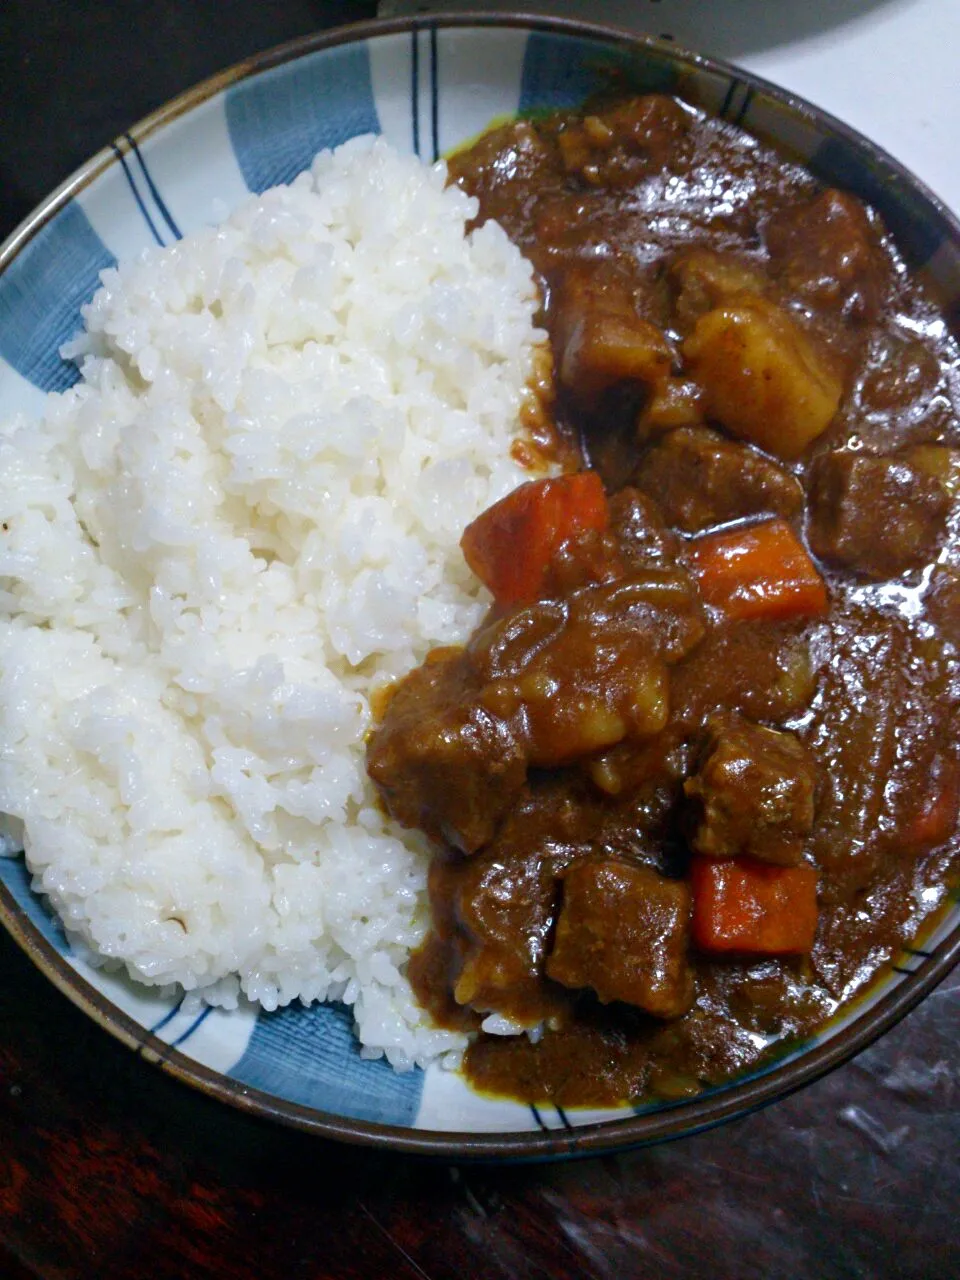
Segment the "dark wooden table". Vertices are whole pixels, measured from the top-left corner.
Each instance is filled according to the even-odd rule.
[[[202,1280],[343,1278],[662,1277],[823,1280],[843,1277],[954,1278],[960,1275],[960,1051],[960,975],[955,975],[882,1042],[804,1093],[713,1133],[645,1151],[575,1163],[521,1167],[453,1167],[337,1147],[234,1114],[151,1069],[91,1024],[45,981],[4,935],[0,940],[0,1278]],[[0,5],[0,237],[85,156],[172,94],[242,56],[331,22],[372,15],[373,4],[290,0],[142,0],[136,4],[67,4],[59,0],[1,0]]]

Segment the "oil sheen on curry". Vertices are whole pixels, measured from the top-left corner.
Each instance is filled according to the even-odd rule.
[[[437,651],[397,687],[368,743],[368,767],[390,815],[436,842],[430,875],[431,933],[410,966],[415,993],[437,1022],[475,1032],[463,1069],[476,1088],[527,1100],[597,1106],[645,1096],[682,1097],[728,1078],[817,1027],[901,949],[956,884],[960,678],[960,454],[958,349],[934,303],[909,275],[876,214],[740,132],[665,96],[638,96],[497,128],[452,160],[451,174],[527,253],[539,275],[555,365],[552,431],[565,473],[525,484],[465,529],[462,551],[495,600],[487,619],[465,648]]]

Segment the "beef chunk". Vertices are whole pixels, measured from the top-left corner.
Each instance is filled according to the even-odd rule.
[[[803,504],[803,491],[796,478],[748,446],[729,441],[718,433],[707,428],[686,428],[669,433],[645,454],[634,477],[635,484],[655,497],[668,522],[686,532],[697,532],[720,523],[762,513],[795,514]]]
[[[829,657],[822,671],[821,692],[803,735],[819,766],[821,779],[816,828],[810,845],[817,864],[825,873],[823,892],[833,901],[848,902],[856,892],[878,884],[884,912],[910,911],[904,898],[891,897],[890,881],[912,864],[903,860],[904,834],[909,831],[936,778],[938,753],[958,741],[954,719],[957,705],[947,673],[951,661],[941,640],[930,643],[902,618],[889,616],[881,606],[863,603],[836,611],[819,639]],[[839,913],[838,950],[848,949],[842,966],[851,974],[859,962],[854,945],[843,942],[850,919]],[[876,920],[867,931],[875,941]]]
[[[707,413],[732,433],[783,459],[795,459],[828,427],[839,407],[843,385],[834,360],[789,312],[758,294],[740,293],[700,317],[683,347],[690,374],[703,388]]]
[[[469,854],[489,841],[498,822],[525,780],[527,757],[506,722],[488,713],[465,686],[463,664],[455,651],[417,668],[403,681],[389,705],[383,721],[368,741],[367,770],[379,789],[388,812],[403,826],[422,829],[434,839],[447,842]]]
[[[809,474],[810,502],[809,542],[814,552],[823,559],[875,579],[891,578],[932,560],[943,537],[951,499],[940,481],[903,458],[873,456],[845,450],[823,454],[814,461]]]
[[[444,650],[404,679],[367,746],[367,768],[393,818],[471,854],[487,844],[526,778],[527,768],[555,768],[624,740],[648,737],[662,730],[668,715],[668,666],[680,660],[701,638],[704,628],[697,592],[684,569],[655,568],[611,582],[585,587],[566,600],[540,601],[502,616],[477,633],[466,650]]]
[[[799,714],[808,707],[816,692],[818,675],[804,628],[796,623],[760,620],[727,622],[711,627],[700,645],[674,673],[671,683],[671,721],[683,727],[689,736],[695,735],[709,713],[719,708],[739,711],[753,720],[779,722]]]
[[[883,294],[885,264],[866,211],[856,197],[830,188],[812,200],[774,215],[766,229],[766,239],[773,266],[782,285],[790,295],[818,309],[839,313],[853,320],[869,320],[876,316]]]
[[[703,633],[695,593],[683,571],[649,570],[647,575],[584,589],[562,606],[547,602],[524,609],[480,632],[470,647],[484,683],[480,696],[486,710],[514,724],[534,767],[556,767],[630,737],[646,737],[661,730],[668,714],[666,662],[676,662]],[[549,632],[539,622],[545,612],[557,621]]]
[[[599,472],[608,490],[617,490],[627,482],[635,461],[638,415],[643,405],[668,379],[676,358],[661,326],[656,291],[639,271],[605,259],[578,261],[551,278],[548,324],[555,356],[562,415],[576,424],[589,466]]]
[[[482,1012],[494,1010],[522,1021],[539,1021],[536,1011],[543,1000],[540,989],[548,933],[552,925],[557,888],[550,862],[541,860],[532,849],[512,858],[494,850],[489,850],[463,863],[457,870],[457,885],[453,900],[461,937],[462,965],[453,990],[456,1002]]]
[[[719,859],[746,854],[764,861],[792,866],[800,861],[805,840],[813,828],[815,779],[812,761],[806,749],[792,733],[771,730],[729,713],[710,718],[699,772],[683,785],[691,806],[692,846],[698,853]]]
[[[623,382],[653,385],[669,374],[673,355],[662,330],[639,311],[636,281],[604,259],[593,264],[580,263],[565,272],[551,299],[551,329],[560,384],[586,408],[596,407],[597,398]]]
[[[941,384],[941,371],[937,357],[927,346],[917,340],[905,341],[884,333],[875,339],[873,356],[863,378],[859,392],[860,407],[866,412],[893,421],[906,417],[907,421],[920,419]]]
[[[569,123],[557,137],[564,169],[590,186],[628,187],[669,165],[672,158],[683,151],[690,121],[689,116],[675,100],[664,95],[651,94],[629,99]]]
[[[610,498],[610,512],[611,528],[617,540],[621,556],[630,571],[641,571],[651,567],[675,568],[681,542],[666,526],[660,508],[651,498],[634,488],[628,487],[617,492]]]
[[[550,978],[572,988],[591,987],[602,1002],[625,1001],[663,1019],[677,1017],[689,1008],[693,998],[693,977],[687,960],[690,906],[689,892],[684,882],[666,879],[653,870],[613,859],[590,859],[574,864],[563,877],[563,902],[553,947],[545,968]]]

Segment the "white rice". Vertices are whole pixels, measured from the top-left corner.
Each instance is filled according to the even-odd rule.
[[[309,174],[246,203],[224,223],[109,272],[85,313],[86,332],[64,352],[81,363],[82,382],[48,401],[42,422],[14,419],[0,431],[0,798],[9,848],[23,842],[36,889],[47,895],[76,945],[151,985],[175,984],[229,1009],[244,997],[270,1010],[294,1000],[339,998],[352,1003],[364,1052],[404,1067],[458,1051],[463,1037],[424,1027],[403,968],[427,926],[426,849],[380,814],[363,765],[371,689],[419,662],[433,645],[462,641],[481,618],[486,602],[463,562],[457,541],[466,522],[525,478],[509,451],[542,333],[533,328],[536,296],[529,266],[495,223],[464,235],[476,202],[445,184],[445,174],[365,137],[318,156]]]

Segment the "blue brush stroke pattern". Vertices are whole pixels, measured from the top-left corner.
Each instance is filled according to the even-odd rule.
[[[411,97],[413,150],[417,157],[421,157],[419,110],[419,31],[415,28],[411,33]]]
[[[244,1084],[306,1106],[366,1121],[413,1126],[419,1109],[424,1077],[419,1069],[399,1075],[385,1060],[361,1060],[353,1028],[353,1013],[343,1004],[322,1004],[306,1008],[294,1004],[274,1013],[260,1014],[245,1053],[229,1072],[230,1077]]]
[[[70,202],[25,246],[0,277],[0,355],[20,374],[44,392],[65,390],[79,380],[77,366],[60,358],[59,348],[79,331],[81,323],[80,309],[98,289],[101,270],[116,266],[116,258],[108,251],[78,204]]]
[[[518,112],[580,106],[591,94],[610,88],[621,78],[624,88],[645,92],[669,92],[675,87],[678,73],[675,67],[664,65],[661,57],[645,57],[642,50],[620,49],[602,42],[551,33],[534,31],[529,35],[524,58]]]
[[[175,1039],[171,1043],[171,1047],[178,1047],[182,1045],[200,1028],[207,1018],[212,1012],[212,1008],[208,1005],[195,1018],[189,1027]]]
[[[22,856],[14,857],[2,856],[0,860],[0,880],[12,895],[26,918],[55,950],[62,955],[70,955],[70,947],[60,921],[47,906],[46,898],[33,892],[31,887],[32,877]]]
[[[438,81],[439,77],[438,54],[438,42],[437,29],[435,25],[430,25],[430,93],[431,115],[432,149],[432,160],[435,164],[439,158],[439,100]]]
[[[149,1027],[149,1031],[154,1035],[169,1024],[177,1015],[180,1011],[182,1006],[184,997],[181,997],[179,1001],[160,1018],[159,1020]]]
[[[173,236],[178,240],[182,239],[182,233],[172,216],[146,164],[136,140],[128,133],[123,136],[137,161],[150,193],[159,212]]]
[[[317,152],[361,134],[381,131],[373,95],[368,48],[365,44],[324,50],[233,85],[225,94],[225,109],[231,143],[248,189],[259,194],[271,186],[289,182],[308,166]]]
[[[124,155],[116,143],[112,143],[111,147],[120,165],[128,186],[136,204],[156,244],[160,247],[164,247],[165,243],[158,231],[152,219],[149,211],[129,169]]]

